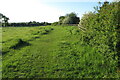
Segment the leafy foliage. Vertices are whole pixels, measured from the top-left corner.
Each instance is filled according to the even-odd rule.
[[[0,26],[8,26],[8,21],[10,19],[1,13],[0,14]]]
[[[105,2],[101,5],[103,6],[98,7],[97,11],[95,13],[91,13],[91,12],[84,15],[79,24],[80,29],[85,28],[84,32],[82,34],[81,40],[84,42],[82,43],[90,46],[94,48],[95,48],[95,52],[105,56],[105,61],[109,61],[110,63],[107,65],[106,63],[106,67],[108,67],[107,72],[109,72],[109,74],[113,74],[113,72],[116,72],[119,60],[117,53],[119,52],[118,49],[116,51],[116,46],[120,40],[118,37],[119,33],[118,34],[117,30],[120,26],[119,20],[120,16],[120,14],[117,12],[120,12],[120,9],[118,9],[120,2],[116,2],[108,3],[110,2]],[[111,65],[112,67],[108,66]],[[112,72],[110,71],[113,70]]]
[[[80,20],[79,21],[79,17],[77,17],[77,14],[72,12],[73,13],[67,14],[65,15],[67,16],[60,16],[59,19],[59,24],[78,24]]]

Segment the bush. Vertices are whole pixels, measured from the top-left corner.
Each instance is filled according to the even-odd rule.
[[[57,26],[58,24],[58,22],[55,22],[50,25]]]
[[[102,6],[97,9],[96,13],[92,13],[92,12],[85,14],[84,15],[82,18],[80,23],[79,24],[80,29],[82,28],[80,27],[87,29],[81,34],[82,38],[80,38],[83,42],[83,44],[88,45],[94,48],[95,48],[96,55],[98,53],[104,56],[105,56],[105,60],[103,61],[106,61],[106,67],[108,67],[106,71],[110,73],[108,74],[114,74],[116,72],[118,64],[117,63],[119,62],[116,55],[118,52],[117,48],[116,50],[116,46],[118,42],[119,40],[120,42],[120,35],[118,38],[118,34],[119,36],[120,34],[115,30],[118,29],[118,26],[120,23],[118,19],[118,17],[120,18],[118,14],[119,11],[120,13],[120,9],[118,9],[118,4],[119,6],[120,2],[114,2],[110,3],[108,2],[104,2]],[[112,73],[111,71],[112,69]],[[115,77],[114,75],[113,77]]]

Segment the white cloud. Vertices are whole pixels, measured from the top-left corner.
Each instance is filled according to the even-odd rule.
[[[53,22],[57,20],[58,20],[58,19],[60,15],[64,15],[65,13],[61,10],[58,9],[44,4],[39,0],[0,0],[0,2],[3,4],[0,4],[0,13],[2,13],[11,19],[10,20],[9,22],[22,22],[35,21],[44,22],[42,21]]]

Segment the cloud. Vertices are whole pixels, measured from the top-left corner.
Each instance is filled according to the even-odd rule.
[[[2,4],[0,6],[0,13],[2,13],[8,17],[10,18],[10,22],[22,22],[35,21],[44,22],[42,21],[51,22],[57,21],[60,15],[64,15],[64,12],[61,10],[54,7],[49,6],[42,3],[41,1],[37,0],[2,0],[1,2]]]

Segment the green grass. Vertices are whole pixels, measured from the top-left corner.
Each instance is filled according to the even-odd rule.
[[[1,43],[3,44],[3,62],[2,77],[5,78],[103,78],[114,77],[118,77],[118,74],[116,73],[114,59],[111,62],[106,60],[108,59],[103,54],[97,53],[96,54],[96,49],[87,45],[83,44],[81,40],[81,32],[77,27],[71,26],[63,26],[65,27],[59,26],[45,26],[41,27],[3,27],[2,31],[3,33],[3,39]],[[30,44],[28,45],[25,44]]]

